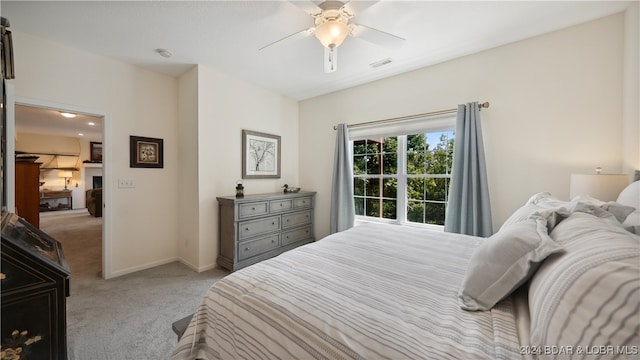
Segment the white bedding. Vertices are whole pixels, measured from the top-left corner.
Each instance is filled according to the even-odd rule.
[[[463,359],[521,359],[512,298],[501,301],[490,311],[469,312],[461,309],[457,301],[457,296],[469,259],[482,239],[474,237],[392,225],[366,224],[290,251],[280,256],[238,271],[215,283],[206,294],[171,359]]]

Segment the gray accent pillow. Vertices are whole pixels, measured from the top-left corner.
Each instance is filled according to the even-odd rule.
[[[538,267],[549,255],[563,251],[563,247],[548,236],[547,218],[537,213],[527,219],[502,228],[499,232],[488,238],[476,249],[469,262],[464,280],[458,294],[459,303],[462,309],[475,311],[480,310],[488,310],[501,300],[510,294],[532,276]]]

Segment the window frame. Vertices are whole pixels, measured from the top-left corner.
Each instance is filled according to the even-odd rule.
[[[443,121],[439,121],[436,126],[429,126],[427,119],[425,125],[418,130],[412,129],[408,131],[400,133],[385,135],[379,135],[380,129],[372,131],[371,136],[367,136],[366,130],[361,132],[357,139],[352,139],[350,142],[352,152],[351,157],[352,162],[354,158],[354,142],[357,140],[362,140],[392,137],[397,137],[397,147],[396,151],[397,159],[397,174],[353,174],[353,182],[357,179],[396,179],[397,186],[396,193],[396,219],[391,219],[355,214],[355,219],[356,223],[365,223],[370,222],[422,227],[442,231],[444,230],[444,225],[431,224],[408,221],[407,217],[408,205],[409,200],[407,190],[408,179],[413,178],[447,178],[451,179],[451,168],[449,174],[427,174],[428,176],[424,174],[407,174],[407,137],[414,134],[438,132],[453,131],[455,134],[455,115],[445,118],[443,126]],[[363,195],[356,195],[354,190],[354,203],[357,197],[362,197],[366,203],[367,196],[366,191]],[[449,204],[448,191],[445,194],[445,204]],[[381,200],[386,198],[380,197]]]

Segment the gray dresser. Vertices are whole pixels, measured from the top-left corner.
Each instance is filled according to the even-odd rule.
[[[315,240],[313,234],[313,213],[315,197],[315,192],[300,192],[287,194],[281,193],[250,195],[240,198],[233,196],[217,197],[219,208],[219,226],[220,254],[217,260],[219,265],[231,271],[235,271],[247,266],[278,255],[286,251]]]

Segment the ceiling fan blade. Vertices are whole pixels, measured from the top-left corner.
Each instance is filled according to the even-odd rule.
[[[351,0],[345,4],[345,8],[349,13],[353,15],[357,15],[359,14],[366,9],[379,2],[379,0],[371,1],[370,1]]]
[[[323,46],[324,50],[324,72],[327,73],[331,73],[336,71],[337,69],[337,47],[328,48]]]
[[[276,44],[282,44],[301,39],[307,37],[312,34],[314,33],[315,28],[312,27],[307,29],[301,30],[297,32],[284,37],[280,39],[263,46],[257,50],[259,51]]]
[[[382,46],[396,49],[402,46],[406,39],[400,37],[395,35],[360,24],[353,24],[353,29],[351,35],[366,41]]]
[[[289,0],[289,2],[301,9],[307,13],[312,15],[319,14],[322,10],[317,4],[309,0]]]

